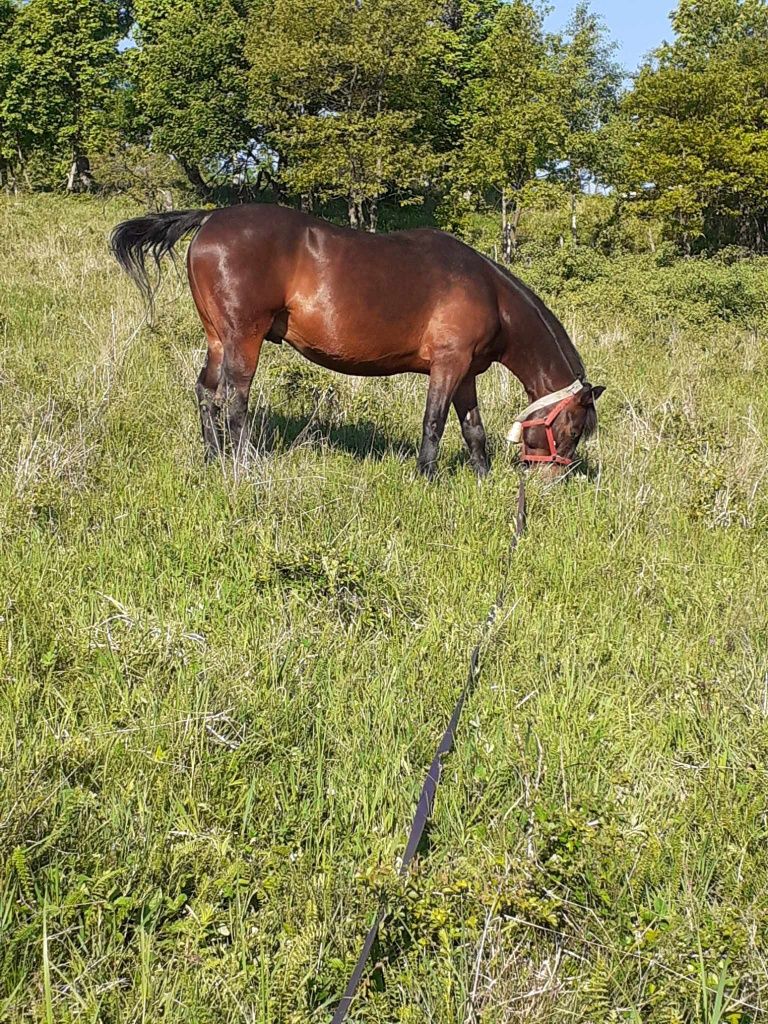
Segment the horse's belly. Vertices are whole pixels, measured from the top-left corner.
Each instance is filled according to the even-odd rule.
[[[429,365],[417,352],[392,350],[383,352],[379,351],[375,355],[367,353],[363,347],[336,343],[328,343],[321,346],[309,341],[288,329],[283,339],[307,359],[328,369],[351,375],[362,376],[386,376],[406,372],[429,372]]]

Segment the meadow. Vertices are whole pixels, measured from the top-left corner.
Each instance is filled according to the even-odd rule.
[[[140,298],[106,252],[108,231],[133,209],[124,201],[38,196],[0,199],[0,1021],[325,1023],[344,986],[378,899],[393,908],[350,1020],[363,1024],[498,1024],[523,1021],[742,1024],[764,1020],[768,1009],[768,451],[768,258],[672,261],[666,254],[609,258],[581,250],[546,255],[518,269],[566,322],[595,382],[608,385],[582,470],[561,486],[529,481],[529,529],[514,558],[507,603],[486,644],[482,674],[446,769],[427,843],[406,882],[395,873],[423,775],[466,672],[467,656],[501,579],[513,522],[518,468],[501,438],[524,402],[521,388],[500,368],[484,375],[479,392],[495,460],[491,478],[479,486],[467,465],[456,421],[449,422],[435,484],[414,473],[426,382],[415,378],[363,381],[322,372],[284,346],[265,345],[252,396],[255,455],[246,466],[203,464],[193,389],[204,342],[181,269],[167,268],[154,328],[145,324]]]

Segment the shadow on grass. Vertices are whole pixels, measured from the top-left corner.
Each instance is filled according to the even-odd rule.
[[[369,420],[336,424],[321,418],[289,415],[262,408],[254,411],[251,417],[251,435],[260,451],[277,453],[315,438],[320,438],[332,449],[349,454],[360,460],[380,461],[386,458],[394,458],[402,461],[413,460],[414,464],[418,454],[420,437],[418,432],[407,436],[389,428],[384,429],[379,425]],[[440,451],[437,476],[454,476],[460,473],[473,473],[469,463],[468,453],[463,446],[457,451]],[[491,444],[489,452],[493,466],[493,448]]]
[[[321,418],[288,415],[267,409],[255,410],[251,420],[251,434],[260,449],[267,452],[279,452],[306,441],[319,437],[331,448],[351,455],[360,460],[371,459],[378,461],[388,457],[403,458],[415,458],[418,449],[414,439],[388,430],[384,432],[381,427],[369,420],[340,424],[331,423]]]

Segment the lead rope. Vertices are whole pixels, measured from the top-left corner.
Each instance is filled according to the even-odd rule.
[[[495,599],[483,623],[478,641],[471,653],[467,677],[423,784],[412,823],[406,848],[399,871],[399,877],[405,876],[415,855],[432,811],[436,792],[440,781],[443,757],[452,750],[463,706],[475,687],[480,673],[480,653],[499,612],[505,601],[513,555],[525,530],[526,508],[524,479],[521,475],[519,483],[515,527],[508,550],[504,575]],[[361,980],[380,926],[386,915],[386,908],[380,906],[365,939],[359,956],[344,993],[332,1019],[332,1024],[342,1024],[346,1017]]]

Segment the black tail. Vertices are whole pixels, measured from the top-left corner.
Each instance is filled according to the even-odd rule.
[[[111,249],[120,266],[126,271],[144,295],[150,311],[159,282],[160,261],[163,256],[170,252],[182,237],[198,229],[211,211],[199,210],[188,210],[147,215],[122,222],[115,227],[110,238]],[[153,259],[158,272],[155,281],[151,281],[146,264],[148,254]]]

